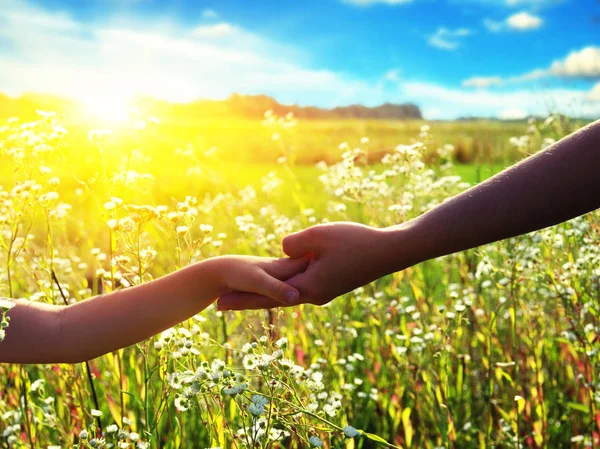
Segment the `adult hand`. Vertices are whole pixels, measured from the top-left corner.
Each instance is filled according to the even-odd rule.
[[[311,261],[305,272],[298,274],[285,282],[300,291],[300,299],[286,303],[291,306],[303,303],[322,305],[345,293],[370,282],[392,271],[391,249],[387,231],[354,223],[338,222],[314,226],[303,231],[286,236],[283,241],[283,250],[290,258],[299,258],[311,253]],[[274,308],[283,305],[262,295],[247,293],[230,293],[220,297],[218,303],[219,310],[236,310]]]

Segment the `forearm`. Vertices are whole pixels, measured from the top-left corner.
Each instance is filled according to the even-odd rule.
[[[391,248],[397,248],[405,254],[409,248],[408,260],[390,260],[390,264],[397,264],[392,271],[435,257],[452,253],[547,227],[596,209],[600,206],[600,120],[505,170],[492,178],[443,203],[420,217],[405,224],[386,229]]]
[[[74,363],[90,359],[146,339],[192,316],[205,308],[223,292],[215,281],[211,263],[206,260],[151,282],[112,293],[85,300],[70,306],[59,306],[28,304],[26,300],[18,302],[16,307],[10,310],[11,321],[4,342],[0,342],[0,361],[19,363]]]
[[[206,260],[151,282],[78,303],[63,310],[62,316],[61,335],[65,349],[63,357],[65,362],[72,362],[90,359],[146,339],[196,314],[207,307],[223,292],[215,287],[217,283],[212,279],[211,262]]]

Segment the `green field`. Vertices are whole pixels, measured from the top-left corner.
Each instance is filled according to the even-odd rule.
[[[335,300],[326,307],[305,306],[268,312],[218,313],[214,307],[152,339],[90,361],[98,404],[96,407],[83,365],[0,366],[0,447],[128,447],[195,448],[306,448],[317,436],[326,448],[401,447],[405,448],[598,447],[598,285],[600,215],[594,213],[550,229],[427,262],[386,277]],[[553,123],[439,122],[422,131],[423,122],[355,121],[279,123],[270,127],[247,121],[163,123],[135,131],[121,124],[111,136],[90,138],[84,124],[65,120],[66,136],[51,116],[27,128],[13,122],[0,130],[0,267],[0,295],[62,304],[62,298],[51,276],[53,271],[72,301],[82,301],[97,293],[99,284],[105,292],[152,279],[204,258],[226,254],[281,256],[280,241],[287,233],[327,221],[351,220],[382,228],[412,218],[495,173],[541,147],[545,138],[561,138],[580,124],[557,119]],[[127,205],[167,206],[147,223],[138,222],[134,230],[107,227],[108,220],[130,217]],[[247,412],[255,393],[264,396],[268,412],[259,417]],[[398,145],[411,144],[418,151],[409,158]],[[157,254],[141,262],[140,248]],[[123,205],[108,209],[105,204],[117,197]],[[343,430],[347,424],[359,430],[357,437]],[[148,264],[142,279],[136,274],[141,263]],[[92,408],[101,410],[101,432]],[[205,235],[198,226],[210,224],[213,232]],[[510,137],[527,136],[514,146]],[[50,192],[58,192],[58,200],[48,200]],[[388,169],[397,175],[378,177]]]

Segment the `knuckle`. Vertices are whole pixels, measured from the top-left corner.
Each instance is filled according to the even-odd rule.
[[[285,253],[293,249],[294,241],[294,236],[293,234],[285,237],[282,241],[282,247]]]
[[[322,228],[320,225],[318,225],[306,229],[304,232],[304,235],[307,239],[312,240],[318,239],[319,235],[321,234]]]

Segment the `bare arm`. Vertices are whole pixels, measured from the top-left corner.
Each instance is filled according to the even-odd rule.
[[[600,207],[600,121],[597,121],[540,152],[507,169],[488,180],[454,197],[411,222],[388,229],[392,240],[403,240],[408,236],[419,244],[413,248],[414,263],[540,229],[562,222]],[[406,262],[389,266],[401,269]]]
[[[307,270],[287,281],[301,292],[300,302],[323,304],[340,295],[380,277],[435,257],[452,253],[543,228],[569,219],[600,207],[600,121],[597,121],[478,185],[450,199],[414,220],[384,229],[377,229],[352,223],[334,223],[316,226],[288,236],[283,240],[283,249],[291,258],[310,253],[315,255]],[[271,300],[254,294],[231,294],[220,298],[219,305],[220,309],[266,308],[279,306]]]
[[[211,259],[195,264],[149,283],[85,300],[71,306],[56,306],[19,300],[9,312],[10,324],[6,331],[6,339],[0,343],[0,362],[25,363],[73,363],[90,359],[111,351],[139,342],[196,314],[211,304],[219,295],[235,290],[243,290],[259,292],[282,302],[288,294],[297,295],[295,289],[278,280],[285,280],[306,268],[307,260],[273,259],[231,256]]]

